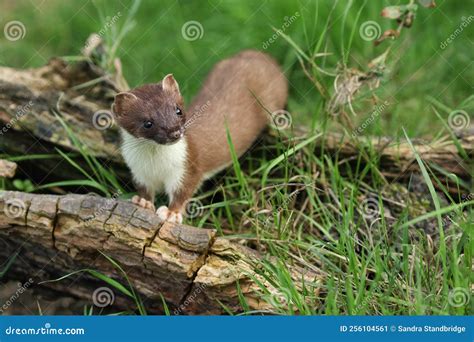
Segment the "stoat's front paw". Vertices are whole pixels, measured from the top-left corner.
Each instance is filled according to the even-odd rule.
[[[146,199],[136,195],[132,197],[132,203],[133,203],[143,208],[148,209],[155,211],[155,207],[153,203],[150,201],[146,200]]]
[[[166,221],[174,223],[182,223],[183,219],[182,213],[169,210],[169,208],[165,206],[160,206],[156,212],[156,213],[162,221]]]

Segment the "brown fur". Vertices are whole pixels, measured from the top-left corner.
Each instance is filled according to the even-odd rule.
[[[203,175],[231,163],[231,156],[226,134],[226,123],[236,152],[240,156],[248,149],[269,122],[271,112],[284,108],[287,97],[287,81],[276,62],[267,55],[256,51],[244,51],[233,57],[222,61],[216,65],[208,76],[200,92],[193,101],[188,110],[190,118],[187,126],[185,135],[189,146],[188,157],[187,177],[180,193],[176,195],[170,206],[170,210],[179,210],[183,202],[190,198],[202,180]]]
[[[269,56],[260,52],[248,50],[220,62],[212,70],[205,81],[201,90],[187,110],[187,122],[183,123],[184,114],[178,120],[172,110],[175,102],[182,108],[182,99],[177,85],[170,81],[169,88],[174,91],[164,91],[161,83],[157,85],[147,85],[131,91],[135,95],[142,101],[138,101],[127,95],[122,96],[116,103],[116,110],[122,112],[141,112],[140,116],[127,114],[118,115],[118,124],[135,136],[153,139],[158,142],[166,140],[167,132],[174,131],[184,126],[187,146],[186,173],[180,189],[173,194],[169,209],[176,212],[182,212],[184,204],[193,194],[207,175],[229,165],[232,161],[226,135],[226,124],[229,130],[236,153],[240,156],[249,148],[268,123],[270,119],[270,113],[284,108],[287,97],[287,81],[276,62]],[[141,125],[143,121],[151,119],[161,122],[153,133],[143,132]],[[159,114],[156,109],[164,111],[164,114]],[[147,193],[142,189],[141,193]]]
[[[117,123],[135,137],[153,140],[160,144],[168,144],[174,142],[181,137],[177,132],[184,132],[184,126],[186,119],[184,108],[183,98],[179,92],[179,88],[172,75],[167,75],[162,82],[155,84],[148,84],[127,92],[117,94],[112,109],[115,115]],[[151,128],[145,128],[143,124],[148,121],[152,123]],[[176,114],[177,107],[183,112],[180,116]]]

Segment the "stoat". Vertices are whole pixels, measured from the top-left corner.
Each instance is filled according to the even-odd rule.
[[[135,204],[154,210],[154,200],[156,192],[166,192],[169,198],[169,205],[158,207],[157,214],[164,220],[180,223],[187,202],[205,179],[232,163],[226,131],[228,129],[233,145],[238,156],[242,155],[253,143],[271,119],[270,113],[283,109],[286,103],[288,88],[287,81],[278,65],[271,57],[258,51],[248,50],[220,62],[211,71],[198,94],[190,106],[186,108],[177,82],[171,74],[166,75],[161,82],[154,84],[147,84],[129,91],[117,94],[112,108],[117,123],[120,127],[123,140],[121,150],[124,158],[131,172],[139,194],[132,199]]]

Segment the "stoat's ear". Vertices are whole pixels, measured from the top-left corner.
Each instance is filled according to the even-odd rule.
[[[111,109],[114,114],[119,116],[125,113],[131,104],[137,100],[138,100],[137,96],[130,92],[122,92],[115,95],[114,103],[112,105]]]
[[[169,93],[176,97],[178,100],[181,96],[178,83],[175,79],[172,74],[168,74],[163,78],[162,83],[162,87],[164,91]]]

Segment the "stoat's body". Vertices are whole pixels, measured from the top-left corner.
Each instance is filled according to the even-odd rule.
[[[147,200],[136,198],[136,203],[150,208],[156,193],[164,191],[168,194],[170,201],[169,207],[160,207],[157,212],[164,219],[181,222],[182,218],[181,214],[187,201],[205,178],[209,177],[231,163],[231,156],[226,134],[227,126],[236,152],[240,156],[248,149],[268,123],[271,113],[284,107],[287,96],[287,81],[275,61],[265,54],[255,51],[245,51],[235,56],[222,61],[216,65],[209,75],[198,95],[185,114],[179,87],[172,75],[168,75],[158,84],[146,85],[116,96],[114,107],[118,124],[122,127],[122,151],[125,161],[130,168],[139,191],[139,195]]]
[[[147,188],[150,193],[166,192],[168,194],[173,194],[181,185],[184,179],[186,168],[187,148],[185,139],[181,139],[176,143],[172,145],[161,145],[149,140],[145,140],[141,143],[136,143],[137,139],[121,128],[122,142],[122,154],[127,164],[131,169],[135,183]]]

